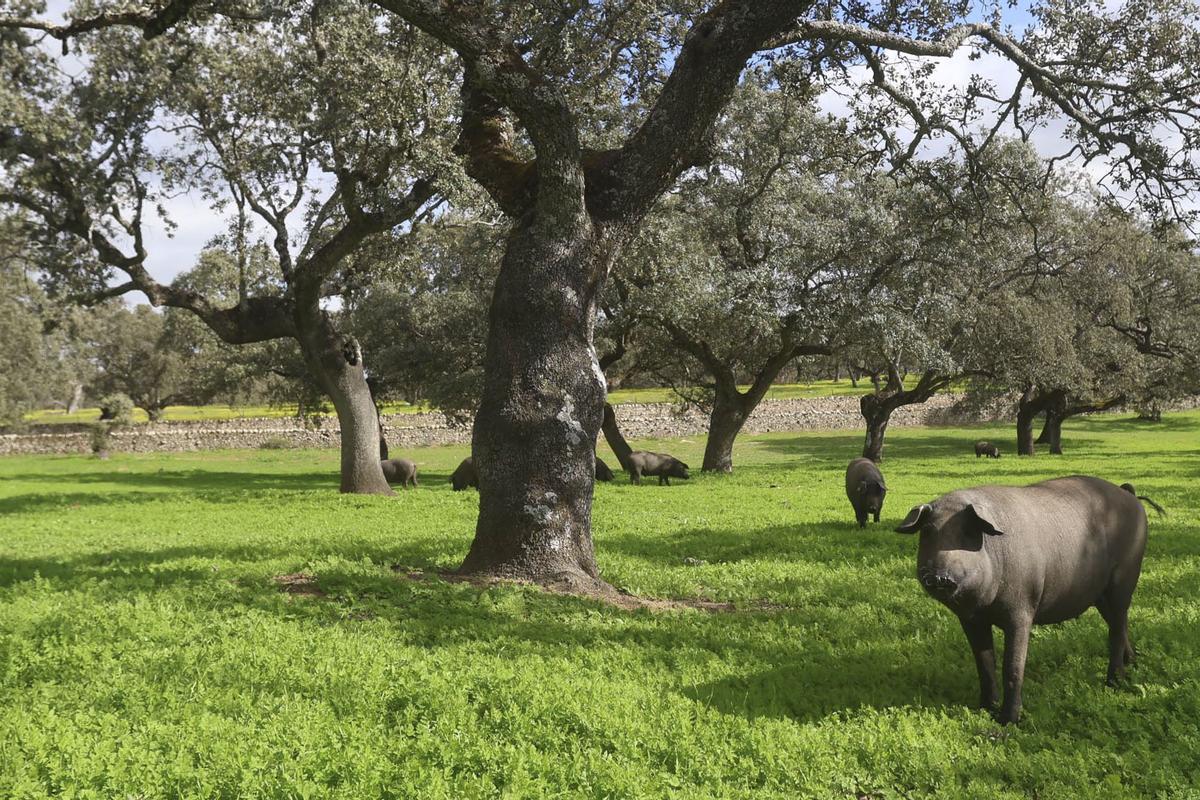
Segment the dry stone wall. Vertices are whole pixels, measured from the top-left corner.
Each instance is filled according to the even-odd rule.
[[[340,430],[336,417],[322,418],[318,426],[307,426],[295,418],[271,418],[212,421],[154,423],[135,426],[113,434],[114,452],[179,452],[218,449],[249,449],[271,446],[303,448],[337,447],[340,443]],[[827,397],[806,399],[769,400],[762,403],[743,428],[746,433],[860,429],[862,424],[857,397]],[[624,434],[631,439],[675,438],[705,434],[708,417],[692,409],[681,414],[669,403],[615,405],[616,414]],[[384,424],[389,445],[397,450],[412,447],[470,443],[470,426],[452,425],[439,413],[385,415]],[[985,409],[969,408],[960,395],[937,395],[925,404],[903,407],[892,415],[891,426],[966,424],[1011,416],[1011,404],[1000,402]],[[0,434],[0,455],[22,454],[86,453],[90,451],[90,427],[86,425],[35,425],[20,432]],[[1174,407],[1196,408],[1200,397]]]
[[[147,423],[112,433],[114,452],[180,452],[217,449],[250,449],[270,446],[305,448],[337,447],[340,443],[340,430],[336,417],[328,417],[314,427],[293,418],[271,418],[212,421]],[[826,398],[765,401],[747,423],[746,432],[860,428],[857,397]],[[622,404],[615,407],[619,422],[629,439],[672,438],[702,434],[707,430],[707,416],[693,410],[680,414],[672,404]],[[399,448],[470,443],[471,427],[451,424],[439,413],[416,413],[384,416],[385,431],[390,447]],[[90,429],[89,425],[35,425],[19,432],[0,434],[0,454],[47,454],[86,453],[90,451]],[[893,425],[934,424],[954,404],[952,396],[936,397],[924,406],[903,409],[895,414]]]

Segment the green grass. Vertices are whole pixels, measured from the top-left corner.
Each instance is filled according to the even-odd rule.
[[[595,545],[605,578],[640,595],[734,600],[740,612],[629,612],[515,585],[491,588],[399,578],[391,565],[431,571],[456,566],[470,541],[478,495],[451,492],[446,481],[463,448],[408,451],[421,467],[422,488],[390,498],[338,496],[335,451],[230,451],[197,455],[0,458],[0,798],[732,797],[1197,798],[1200,792],[1200,414],[1190,412],[1151,426],[1114,416],[1068,422],[1065,457],[974,459],[975,439],[1011,440],[1009,429],[895,429],[883,468],[891,487],[882,524],[857,531],[841,488],[842,470],[860,444],[854,432],[745,437],[736,452],[737,474],[660,486],[600,485],[595,500]],[[1035,630],[1025,679],[1025,720],[1005,731],[969,705],[977,693],[970,653],[953,616],[921,591],[914,578],[915,540],[889,532],[909,507],[955,487],[991,481],[1020,483],[1074,471],[1129,481],[1170,509],[1169,519],[1152,519],[1148,554],[1130,623],[1140,657],[1127,688],[1104,689],[1106,637],[1098,614]],[[315,575],[324,598],[282,594],[271,577],[298,571]],[[643,443],[698,463],[702,439]]]
[[[249,406],[235,406],[215,404],[206,406],[170,406],[165,409],[163,417],[164,421],[183,421],[294,417],[295,410],[291,407]],[[870,381],[864,378],[855,388],[848,379],[838,381],[826,380],[803,384],[779,384],[770,388],[767,399],[784,399],[863,395],[873,390]],[[100,413],[99,408],[84,408],[69,414],[60,409],[39,410],[26,415],[25,421],[37,424],[82,423],[98,421]],[[609,395],[609,401],[615,404],[632,403],[674,403],[679,399],[669,388],[618,389]],[[417,413],[434,410],[427,406],[397,402],[385,404],[383,410],[385,414]],[[146,413],[140,409],[134,409],[134,421],[141,424],[149,421]],[[905,381],[909,388],[915,385],[918,376],[914,374]]]

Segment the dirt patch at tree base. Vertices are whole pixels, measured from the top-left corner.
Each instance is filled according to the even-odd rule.
[[[483,589],[495,586],[525,586],[534,587],[551,594],[595,600],[628,611],[646,610],[655,611],[696,610],[711,613],[726,613],[788,610],[788,606],[762,601],[756,601],[740,606],[732,602],[698,598],[669,599],[638,596],[621,590],[601,580],[570,573],[565,573],[543,582],[487,575],[463,574],[451,571],[426,572],[399,565],[393,565],[392,570],[403,579],[419,582],[434,578],[453,583],[464,583]]]
[[[326,593],[318,587],[316,576],[305,573],[293,573],[273,577],[272,581],[278,586],[281,592],[295,596],[314,597],[325,597]]]

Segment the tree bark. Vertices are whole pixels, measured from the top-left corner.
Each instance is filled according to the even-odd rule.
[[[1050,445],[1050,456],[1062,456],[1062,425],[1063,417],[1057,414],[1053,414],[1047,411],[1045,427],[1050,429],[1044,432],[1049,434],[1044,443]]]
[[[613,408],[610,404],[604,403],[602,429],[606,440],[616,457],[622,469],[628,472],[632,472],[630,457],[632,449],[625,439],[618,426]]]
[[[710,472],[731,473],[733,469],[732,452],[735,440],[748,418],[748,414],[736,397],[728,397],[718,391],[710,415],[709,427],[701,471]]]
[[[367,385],[376,414],[376,420],[379,432],[379,457],[381,461],[385,461],[389,459],[389,450],[386,438],[384,424],[382,418],[381,404],[378,398],[377,379],[369,376],[366,380]]]
[[[1072,398],[1065,390],[1060,389],[1049,393],[1049,401],[1046,407],[1046,418],[1042,432],[1037,441],[1049,445],[1051,454],[1062,455],[1062,424],[1066,419],[1083,414],[1107,410],[1125,402],[1125,397],[1119,394],[1100,400],[1086,401]]]
[[[1035,446],[1033,432],[1033,426],[1036,418],[1046,405],[1046,398],[1037,391],[1036,387],[1027,387],[1018,402],[1017,419],[1017,455],[1022,456],[1035,456]]]
[[[887,372],[887,382],[881,386],[879,371],[870,375],[875,388],[875,393],[862,396],[860,400],[860,411],[867,426],[862,456],[876,463],[881,463],[885,437],[891,414],[902,406],[924,403],[936,393],[946,387],[954,380],[955,376],[936,372],[926,372],[922,374],[915,387],[907,390],[903,388],[903,377],[895,365],[889,365]]]
[[[595,468],[594,444],[601,425],[606,387],[592,343],[596,295],[611,258],[585,215],[566,209],[555,215],[542,208],[527,215],[511,232],[491,303],[483,395],[473,430],[472,451],[479,478],[480,507],[475,538],[459,571],[563,584],[575,589],[602,584],[595,561],[590,522]]]
[[[893,408],[885,401],[881,401],[876,395],[864,395],[860,400],[860,409],[866,424],[866,434],[862,453],[862,457],[879,464],[882,460],[882,452],[887,428]]]
[[[1034,444],[1045,444],[1049,446],[1049,453],[1062,456],[1062,424],[1065,416],[1052,407],[1047,409],[1045,419],[1042,430]]]
[[[354,338],[341,335],[322,312],[318,311],[298,323],[300,347],[307,367],[333,402],[341,429],[340,491],[346,493],[391,495],[393,491],[384,477],[380,463],[380,430],[376,408],[366,381],[361,350]]]

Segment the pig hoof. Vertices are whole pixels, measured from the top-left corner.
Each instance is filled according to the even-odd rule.
[[[1002,725],[1014,725],[1018,723],[1020,718],[1020,713],[1001,710],[995,717],[997,722]]]

